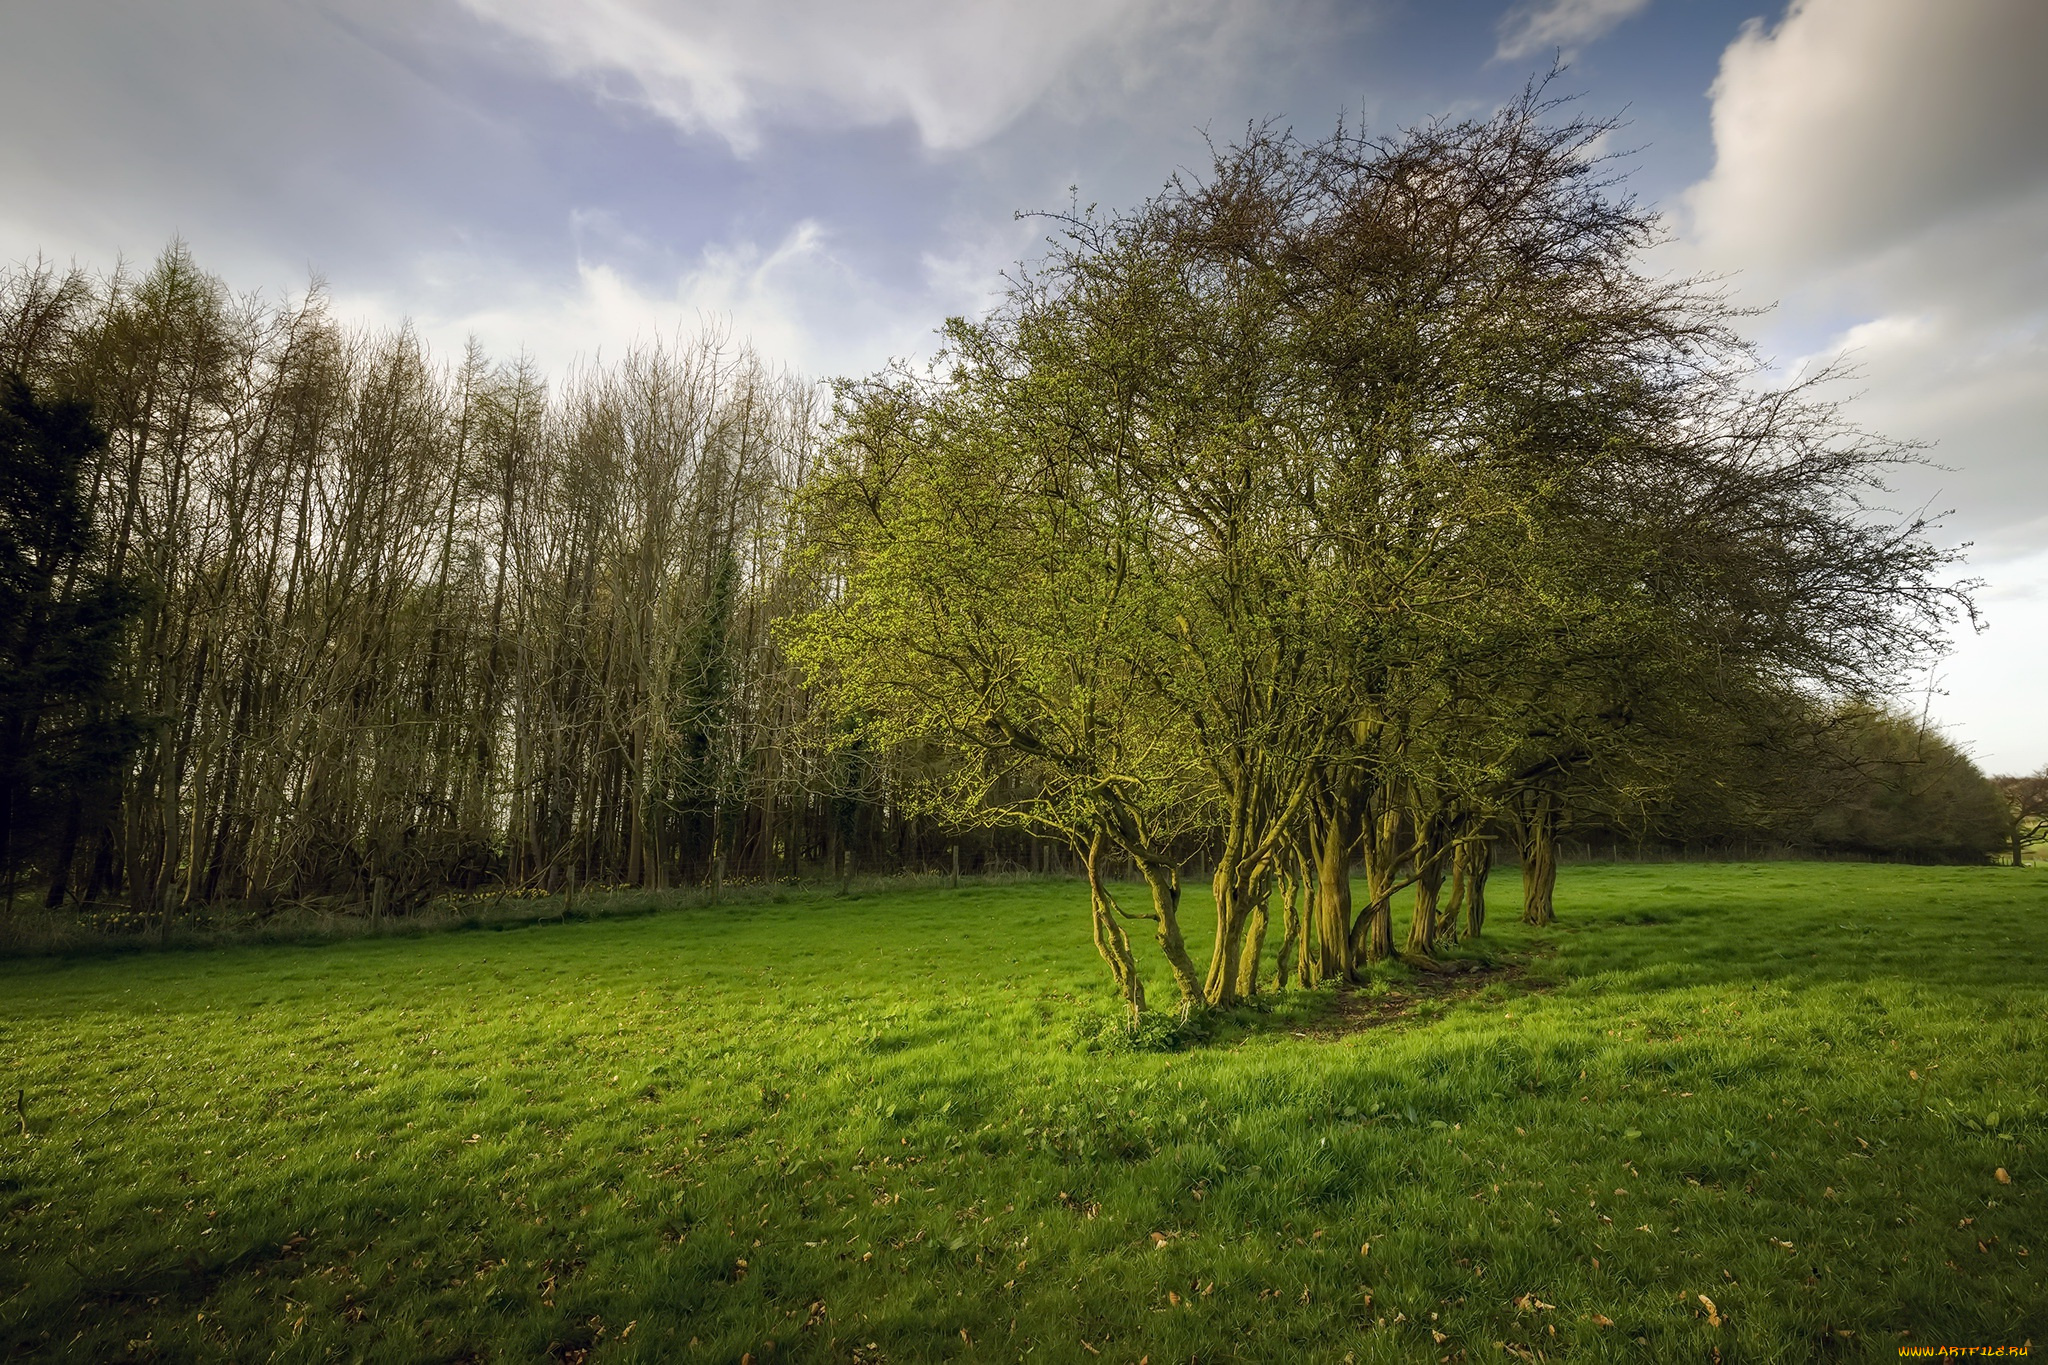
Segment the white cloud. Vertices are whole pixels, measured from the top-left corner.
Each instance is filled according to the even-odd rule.
[[[1509,10],[1500,21],[1496,60],[1516,60],[1557,50],[1567,53],[1600,37],[1648,6],[1649,0],[1525,0]]]
[[[2024,194],[2048,176],[2048,78],[2048,6],[2029,0],[1796,0],[1775,29],[1753,20],[1726,51],[1712,93],[1716,168],[1689,198],[1697,235],[1706,246],[1755,263],[1794,269],[1841,252],[1876,250],[1941,220]]]
[[[1988,627],[1982,634],[1958,632],[1955,648],[1934,673],[1932,710],[1986,771],[1996,773],[2032,773],[2048,761],[2048,709],[2041,706],[2041,680],[2048,675],[2048,553],[1978,566],[1987,583],[1978,600]]]
[[[530,44],[559,76],[588,80],[609,95],[637,104],[688,132],[716,134],[741,154],[754,149],[767,122],[883,124],[907,120],[930,149],[955,150],[977,144],[1000,131],[1064,80],[1071,70],[1115,53],[1126,79],[1150,66],[1163,42],[1198,53],[1223,33],[1247,34],[1254,7],[1231,0],[915,0],[795,0],[769,7],[742,0],[461,0],[470,10]]]
[[[375,318],[391,324],[406,316],[439,354],[452,357],[474,335],[496,357],[527,353],[550,374],[563,375],[579,364],[615,356],[637,342],[722,328],[769,360],[813,377],[868,372],[892,358],[930,354],[936,321],[947,311],[975,311],[985,304],[995,242],[973,242],[925,259],[921,277],[892,289],[839,255],[828,227],[807,218],[770,243],[741,240],[707,246],[687,267],[662,278],[626,265],[605,249],[629,244],[602,231],[585,231],[591,250],[578,256],[573,279],[553,282],[501,271],[467,253],[430,262],[408,282],[403,298],[338,290],[336,308],[342,316]]]
[[[1767,348],[1819,359],[1846,354],[1858,372],[1850,414],[1869,429],[1929,443],[1940,468],[1901,472],[1893,501],[1898,510],[1953,510],[1946,534],[1973,541],[1991,629],[1980,637],[1959,632],[1934,707],[1994,768],[2031,769],[2048,757],[2048,719],[2039,706],[2040,679],[2048,670],[2048,282],[2048,62],[2048,7],[2031,0],[1795,0],[1776,27],[1751,22],[1725,52],[1713,90],[1714,171],[1684,197],[1680,254],[1692,266],[1728,272],[1741,300],[1779,304],[1756,328]]]

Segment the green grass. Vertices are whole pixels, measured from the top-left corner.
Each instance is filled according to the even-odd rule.
[[[5,1116],[0,1331],[12,1351],[81,1359],[688,1360],[1380,1361],[1893,1359],[1904,1344],[2015,1344],[2048,1333],[2048,1230],[2037,1189],[2048,1176],[2048,878],[2029,870],[1768,864],[1573,867],[1560,882],[1561,924],[1538,934],[1511,923],[1512,882],[1500,878],[1489,954],[1515,968],[1446,983],[1389,972],[1367,997],[1288,993],[1171,1052],[1122,1043],[1078,886],[1062,883],[885,893],[411,938],[17,962],[0,967],[0,1023],[29,1134]]]

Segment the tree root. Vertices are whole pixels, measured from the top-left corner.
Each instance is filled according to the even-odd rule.
[[[1449,962],[1423,955],[1403,951],[1396,956],[1400,962],[1414,969],[1442,975],[1454,975],[1481,969],[1477,965],[1458,962]]]

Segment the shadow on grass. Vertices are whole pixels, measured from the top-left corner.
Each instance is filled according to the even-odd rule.
[[[136,927],[124,912],[110,928],[106,919],[69,912],[22,912],[10,923],[0,924],[0,961],[30,958],[99,958],[151,952],[205,950],[239,945],[312,946],[369,939],[398,939],[486,930],[500,931],[569,924],[633,920],[678,911],[789,904],[793,902],[854,903],[867,896],[1077,880],[1065,874],[997,873],[963,878],[957,887],[939,872],[859,877],[849,883],[795,880],[726,883],[715,896],[707,886],[666,889],[612,888],[570,896],[499,891],[444,895],[415,912],[372,920],[366,907],[326,899],[261,911],[215,906],[167,927]]]

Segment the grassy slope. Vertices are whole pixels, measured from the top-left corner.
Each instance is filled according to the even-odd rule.
[[[1559,890],[1565,922],[1540,936],[1502,922],[1489,948],[1529,969],[1386,1026],[1330,1036],[1327,994],[1299,995],[1200,1047],[1168,1054],[1100,1046],[1109,1007],[1078,887],[1054,884],[907,893],[316,948],[256,948],[0,966],[0,1027],[32,1135],[3,1137],[0,1341],[83,1358],[402,1359],[694,1359],[1375,1360],[1504,1358],[1500,1344],[1557,1358],[1774,1360],[1894,1358],[1897,1342],[1988,1343],[2048,1335],[2048,1231],[2039,1194],[2048,1132],[2048,879],[2029,871],[1775,864],[1568,868]]]

